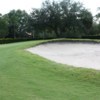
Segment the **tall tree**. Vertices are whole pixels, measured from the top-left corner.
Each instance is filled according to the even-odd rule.
[[[33,26],[35,31],[37,31],[37,33],[41,33],[46,32],[48,31],[52,33],[53,32],[55,33],[57,37],[79,37],[83,35],[83,33],[85,34],[89,34],[90,30],[92,26],[92,22],[93,20],[91,12],[90,13],[87,9],[86,10],[80,2],[76,2],[69,0],[65,0],[58,2],[55,1],[51,2],[48,0],[46,0],[43,4],[41,8],[39,9],[33,9],[32,13],[31,14],[31,18],[33,21]]]
[[[81,10],[79,17],[81,22],[82,22],[82,23],[84,27],[82,28],[85,30],[84,34],[86,32],[87,35],[91,34],[90,33],[91,27],[92,29],[93,21],[93,17],[91,13],[91,12],[86,9],[82,9],[84,10]]]
[[[9,33],[8,37],[10,37],[17,38],[17,37],[21,38],[26,36],[27,32],[28,28],[27,30],[28,26],[28,21],[29,15],[24,11],[19,10],[15,11],[17,10],[13,10],[11,11],[7,14],[9,26],[8,25],[9,29]]]
[[[5,38],[7,36],[8,32],[8,25],[5,18],[3,17],[5,16],[0,15],[0,38]]]

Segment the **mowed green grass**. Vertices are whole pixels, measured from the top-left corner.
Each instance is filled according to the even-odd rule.
[[[8,44],[0,45],[0,100],[100,100],[100,71],[93,70],[89,69],[79,68],[75,68],[70,66],[58,64],[54,62],[47,60],[37,55],[34,55],[29,52],[28,53],[25,49],[36,45],[45,41],[28,41],[30,42],[25,42]]]

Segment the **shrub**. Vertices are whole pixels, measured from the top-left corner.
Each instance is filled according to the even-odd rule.
[[[87,36],[83,36],[80,38],[85,39],[100,39],[100,35],[91,35]]]
[[[15,38],[17,39],[9,38],[1,38],[0,40],[0,44],[12,43],[16,42],[27,41],[31,40],[33,39],[29,39],[25,38],[23,39],[17,38],[19,39]]]

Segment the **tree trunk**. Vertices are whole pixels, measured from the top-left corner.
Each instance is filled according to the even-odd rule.
[[[54,30],[57,37],[59,38],[60,36],[59,29],[56,27]]]

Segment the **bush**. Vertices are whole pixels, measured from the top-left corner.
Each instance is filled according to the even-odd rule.
[[[28,41],[33,39],[26,39],[28,38],[20,39],[15,38],[17,39],[9,38],[3,38],[1,39],[0,40],[0,44],[12,43],[17,42]]]
[[[80,38],[85,39],[100,39],[100,35],[91,35],[87,36],[83,36]]]

